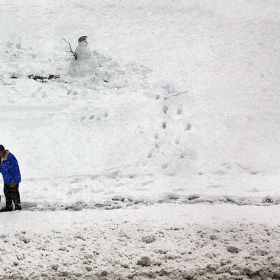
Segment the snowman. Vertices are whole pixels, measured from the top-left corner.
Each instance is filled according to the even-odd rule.
[[[94,70],[92,66],[91,56],[91,51],[88,45],[87,36],[83,36],[78,39],[78,45],[76,49],[75,50],[75,54],[76,54],[75,58],[71,61],[69,69],[70,75],[76,77],[84,77],[88,74],[92,72]]]

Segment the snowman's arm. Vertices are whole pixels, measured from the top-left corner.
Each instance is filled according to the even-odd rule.
[[[70,43],[63,38],[62,38],[64,41],[68,43],[70,50],[69,52],[73,54],[72,55],[76,58],[74,59],[77,60],[77,54],[73,51]]]

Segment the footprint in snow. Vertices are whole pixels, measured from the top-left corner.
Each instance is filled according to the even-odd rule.
[[[185,152],[181,152],[180,157],[180,159],[184,159],[185,157]]]
[[[182,114],[182,106],[178,106],[177,111],[178,116],[179,115]]]
[[[166,163],[162,165],[162,169],[167,169],[169,165],[170,164]]]
[[[185,131],[187,131],[191,130],[191,126],[192,127],[190,123],[187,123],[185,127]]]
[[[165,114],[167,114],[169,108],[168,107],[164,105],[163,108],[164,115]]]

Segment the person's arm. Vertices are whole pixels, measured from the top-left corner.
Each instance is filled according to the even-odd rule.
[[[10,185],[11,188],[15,187],[18,183],[19,184],[21,180],[21,176],[18,163],[15,157],[13,155],[11,158],[10,164],[11,162],[11,171],[12,183]]]

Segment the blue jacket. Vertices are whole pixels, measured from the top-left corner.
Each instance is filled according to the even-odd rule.
[[[0,166],[0,172],[1,172],[3,177],[4,183],[10,185],[13,181],[13,183],[18,184],[21,182],[21,176],[19,166],[17,160],[13,154],[9,152],[9,153],[6,160],[2,161],[2,163]]]

